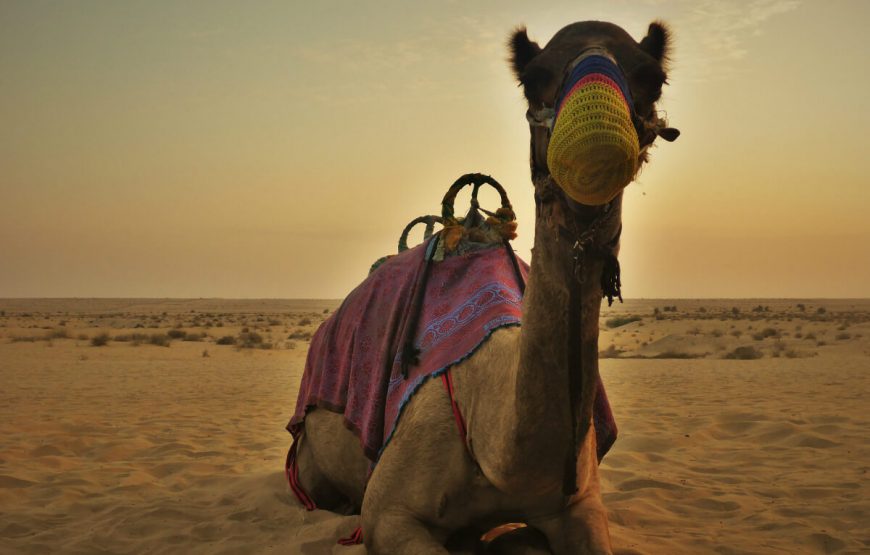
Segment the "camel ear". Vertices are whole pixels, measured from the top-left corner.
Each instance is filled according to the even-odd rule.
[[[541,48],[536,42],[532,41],[528,38],[526,27],[519,27],[512,33],[508,44],[510,51],[510,60],[512,68],[517,79],[522,82],[522,77],[529,62],[541,52]]]
[[[533,66],[529,67],[530,63],[542,50],[536,42],[529,40],[525,27],[519,27],[511,36],[509,41],[510,57],[512,68],[517,79],[523,87],[526,98],[531,102],[540,102],[544,90],[553,77],[550,71],[542,67]]]
[[[670,50],[671,34],[669,30],[662,21],[654,21],[649,26],[647,36],[642,39],[639,46],[648,54],[662,65],[667,61]]]

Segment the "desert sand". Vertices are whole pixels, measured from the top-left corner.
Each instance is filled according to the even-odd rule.
[[[293,409],[310,335],[339,301],[180,299],[0,299],[0,553],[307,553],[363,554],[363,546],[341,547],[334,542],[357,527],[357,517],[303,510],[285,485],[282,468],[290,437],[283,428]],[[617,553],[865,553],[870,551],[870,409],[870,301],[864,300],[629,300],[604,311],[601,320],[602,373],[619,427],[619,439],[602,464],[604,499],[610,513],[612,539]]]

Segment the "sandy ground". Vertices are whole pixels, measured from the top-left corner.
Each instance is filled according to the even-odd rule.
[[[290,436],[282,429],[293,408],[309,335],[337,303],[328,301],[126,300],[6,300],[0,301],[0,553],[365,553],[364,547],[336,547],[335,540],[356,528],[356,518],[302,510],[283,481],[282,467]],[[617,553],[870,553],[870,409],[870,301],[763,300],[629,301],[603,313],[601,325],[602,372],[620,429],[620,438],[603,463],[604,493]],[[229,336],[236,345],[216,343]]]

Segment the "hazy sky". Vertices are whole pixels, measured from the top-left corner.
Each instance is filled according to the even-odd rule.
[[[520,218],[518,251],[527,260],[532,240],[533,200],[528,168],[528,137],[524,101],[507,67],[505,41],[513,26],[523,23],[542,45],[563,25],[585,19],[612,20],[639,40],[653,18],[670,22],[676,39],[670,81],[660,105],[683,134],[676,143],[659,145],[638,181],[627,188],[621,257],[626,297],[870,297],[870,181],[867,177],[870,70],[870,1],[708,0],[517,2],[154,2],[0,1],[0,296],[342,297],[360,281],[376,258],[394,251],[398,232],[412,217],[436,211],[444,191],[459,174],[474,171],[490,173],[506,186]]]

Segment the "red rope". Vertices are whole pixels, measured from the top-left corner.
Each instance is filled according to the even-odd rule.
[[[449,369],[441,375],[443,383],[446,389],[448,394],[458,430],[463,443],[467,446],[467,433],[465,423],[455,399],[452,379]]]
[[[298,442],[299,441],[295,439],[289,450],[285,463],[285,474],[291,489],[297,498],[307,510],[312,511],[318,508],[309,495],[305,491],[299,482],[298,473],[298,466],[296,458],[296,453]]]
[[[348,537],[339,539],[338,544],[347,546],[350,545],[363,544],[363,538],[362,531],[361,527],[357,527],[352,534]]]

